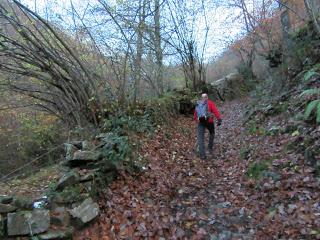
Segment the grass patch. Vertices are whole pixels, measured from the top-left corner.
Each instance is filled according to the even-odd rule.
[[[271,160],[264,160],[259,162],[251,163],[248,168],[247,173],[246,173],[249,178],[257,179],[261,179],[259,178],[263,177],[263,173],[268,170],[269,167],[271,163]]]
[[[43,192],[37,191],[40,189],[47,189],[51,181],[58,179],[61,173],[60,173],[57,164],[49,167],[44,168],[30,176],[17,178],[12,179],[7,182],[0,182],[0,195],[12,195],[13,192],[15,195],[20,196],[41,197],[40,196]]]
[[[249,155],[251,151],[251,149],[246,148],[242,148],[241,147],[240,152],[239,156],[240,154],[240,159],[243,160],[245,160],[249,158]]]
[[[251,121],[248,123],[247,130],[250,135],[258,135],[263,136],[267,135],[267,130],[265,128],[258,126],[257,125],[255,121]]]

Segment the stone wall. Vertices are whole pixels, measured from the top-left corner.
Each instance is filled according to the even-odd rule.
[[[235,72],[229,74],[222,78],[211,83],[210,82],[211,88],[209,92],[213,94],[214,96],[218,96],[220,101],[221,100],[229,100],[233,99],[238,98],[240,97],[242,93],[242,89],[245,87],[244,80],[241,74]]]
[[[65,144],[66,152],[66,159],[60,164],[60,169],[63,173],[58,182],[54,184],[51,190],[47,192],[47,196],[35,201],[25,198],[17,198],[13,196],[0,196],[0,239],[10,239],[22,236],[35,236],[39,239],[72,239],[73,229],[81,229],[88,223],[94,220],[99,214],[99,204],[93,201],[97,196],[97,183],[100,189],[106,184],[110,183],[117,176],[117,166],[106,158],[103,153],[103,149],[108,148],[115,148],[110,140],[107,132],[96,137],[94,143],[87,141],[77,141]]]

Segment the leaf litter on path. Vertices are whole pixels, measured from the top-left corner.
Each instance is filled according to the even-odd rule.
[[[307,168],[300,172],[290,169],[277,169],[290,159],[297,158],[294,154],[286,154],[282,150],[286,141],[285,137],[250,135],[246,134],[242,125],[242,112],[246,103],[245,101],[232,101],[224,104],[221,108],[223,115],[223,124],[216,131],[214,154],[205,161],[198,159],[194,152],[196,137],[196,126],[191,117],[180,117],[175,127],[166,127],[158,131],[153,138],[144,141],[142,155],[149,158],[148,168],[137,176],[131,176],[125,172],[110,186],[106,194],[100,201],[103,212],[100,216],[99,221],[88,228],[75,234],[74,239],[260,239],[297,238],[316,239],[319,235],[320,223],[319,184]],[[275,163],[270,165],[273,170],[277,170],[281,179],[272,179],[272,174],[259,180],[250,179],[246,174],[250,162],[269,159]],[[241,150],[249,146],[250,152],[246,160],[241,158]]]

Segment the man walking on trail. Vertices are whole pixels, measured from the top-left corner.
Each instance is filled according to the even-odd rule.
[[[204,147],[205,142],[204,141],[205,129],[207,128],[209,131],[209,137],[208,150],[211,154],[213,150],[213,143],[215,131],[214,124],[214,116],[217,120],[217,126],[221,126],[222,119],[220,114],[214,102],[208,99],[208,95],[204,92],[201,97],[202,99],[198,101],[197,105],[194,112],[194,118],[198,125],[197,139],[200,156],[201,159],[206,159],[205,146]]]

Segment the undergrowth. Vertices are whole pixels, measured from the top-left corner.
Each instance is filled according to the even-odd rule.
[[[137,136],[152,136],[157,129],[164,125],[170,125],[174,123],[174,119],[178,117],[178,114],[185,110],[185,104],[192,106],[192,102],[194,98],[195,94],[191,92],[184,92],[180,93],[169,93],[161,97],[147,100],[134,105],[129,105],[125,108],[114,105],[112,108],[112,113],[104,120],[100,130],[102,134],[107,134],[103,141],[108,141],[100,151],[106,160],[116,165],[124,165],[128,170],[135,170],[137,165],[141,165],[141,162],[146,161],[139,154],[139,149],[141,145]]]

